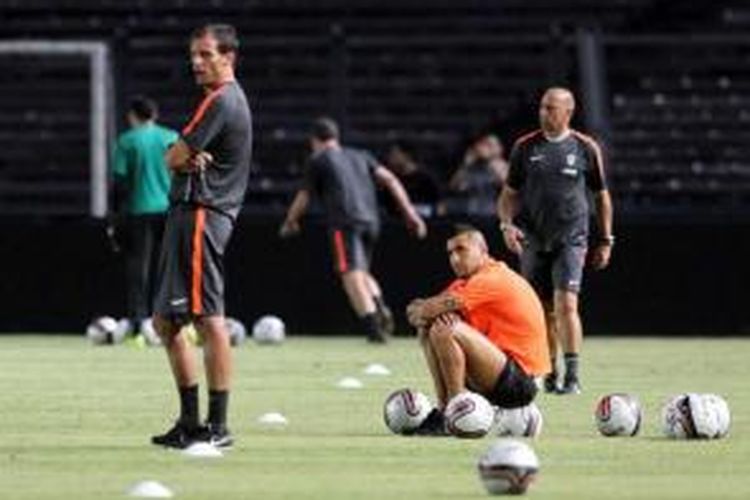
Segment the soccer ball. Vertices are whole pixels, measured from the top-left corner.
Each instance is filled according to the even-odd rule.
[[[123,330],[119,326],[118,321],[109,316],[103,316],[95,319],[88,325],[85,333],[90,342],[95,345],[116,344],[122,342],[124,335]]]
[[[429,400],[427,396],[421,392],[406,388],[391,393],[386,399],[383,410],[383,415],[385,423],[390,430],[397,434],[410,434],[420,426],[434,408],[434,406]]]
[[[141,321],[139,331],[148,346],[161,346],[162,342],[160,337],[156,331],[153,322],[152,318],[148,318]]]
[[[478,462],[478,470],[480,479],[489,494],[523,494],[535,479],[539,470],[539,460],[531,447],[520,441],[509,439],[498,439],[492,443],[485,453],[481,456]]]
[[[728,404],[722,397],[716,394],[703,394],[703,396],[705,403],[708,407],[712,408],[715,415],[718,431],[715,437],[718,438],[725,437],[729,433],[731,422],[731,416]]]
[[[227,317],[225,320],[226,326],[229,333],[230,342],[232,346],[238,346],[245,342],[247,336],[247,332],[244,324],[235,318]]]
[[[613,393],[602,397],[597,404],[595,411],[595,420],[597,428],[602,435],[607,436],[634,436],[639,432],[642,420],[642,407],[638,399],[630,394],[622,393]]]
[[[266,315],[258,319],[253,326],[252,333],[253,339],[260,344],[278,344],[284,341],[285,337],[285,325],[281,319],[272,315]]]
[[[133,332],[134,324],[127,318],[122,318],[118,321],[115,336],[123,339]]]
[[[484,436],[490,429],[494,421],[495,411],[491,404],[482,396],[476,393],[468,391],[464,391],[453,397],[448,403],[445,409],[445,416],[449,432],[457,437],[464,438],[478,438]]]
[[[662,413],[663,430],[666,436],[675,439],[712,439],[724,437],[728,434],[731,420],[729,408],[725,400],[718,395],[710,394],[685,393],[672,397],[663,408]]]
[[[533,402],[528,405],[518,408],[506,409],[502,408],[497,411],[495,418],[495,427],[498,436],[535,437],[540,436],[543,426],[543,416],[537,405]]]

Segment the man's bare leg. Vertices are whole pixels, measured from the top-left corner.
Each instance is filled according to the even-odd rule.
[[[559,390],[558,381],[557,361],[559,349],[559,329],[557,325],[557,317],[555,313],[554,301],[546,301],[543,303],[545,315],[545,320],[547,331],[547,336],[552,372],[545,376],[544,381],[544,388],[546,393],[555,393]]]
[[[422,328],[418,334],[421,347],[433,381],[438,407],[442,412],[447,402],[447,394],[445,385],[442,379],[442,373],[437,359],[429,339],[429,332]]]
[[[169,447],[184,448],[194,441],[200,429],[197,363],[192,346],[180,331],[179,325],[155,314],[154,319],[154,326],[161,339],[168,357],[171,369],[180,398],[180,414],[175,426],[164,434],[153,436],[151,440],[153,444]]]
[[[209,404],[207,422],[210,441],[219,446],[230,446],[232,441],[227,430],[227,409],[232,380],[233,362],[229,336],[223,316],[204,316],[196,320],[196,327],[204,341],[203,349],[208,389],[208,398]]]
[[[561,392],[575,394],[580,393],[580,387],[578,375],[578,367],[583,335],[581,321],[578,309],[578,296],[575,292],[564,290],[555,290],[555,313],[564,355],[566,372]]]
[[[345,273],[341,274],[341,281],[350,303],[355,312],[359,318],[367,335],[368,340],[372,342],[384,342],[386,339],[382,334],[377,316],[377,308],[375,300],[371,292],[370,274],[366,271],[360,270],[352,270]]]

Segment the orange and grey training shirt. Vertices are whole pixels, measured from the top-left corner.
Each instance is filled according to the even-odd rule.
[[[190,121],[182,130],[181,137],[190,148],[196,151],[206,151],[213,156],[215,162],[202,172],[177,173],[173,178],[170,200],[171,204],[191,204],[214,209],[235,219],[243,203],[250,169],[252,144],[252,116],[245,93],[236,81],[229,81],[206,95],[194,112]]]
[[[452,282],[445,291],[459,298],[462,302],[463,308],[460,312],[465,321],[475,329],[481,332],[494,344],[518,363],[528,375],[535,376],[544,375],[551,370],[544,313],[541,303],[537,295],[526,280],[508,267],[505,263],[491,259],[469,278],[459,278]]]

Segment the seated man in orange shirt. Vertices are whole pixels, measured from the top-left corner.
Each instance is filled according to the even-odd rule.
[[[493,404],[503,408],[513,408],[527,405],[534,399],[538,389],[535,378],[546,374],[551,370],[546,335],[544,312],[539,298],[523,277],[489,255],[486,240],[478,230],[467,226],[459,226],[446,245],[451,266],[457,277],[443,292],[432,297],[413,300],[406,309],[409,321],[418,331],[418,335],[436,390],[438,406],[418,430],[418,434],[444,434],[443,411],[448,401],[457,394],[468,389],[483,395]]]

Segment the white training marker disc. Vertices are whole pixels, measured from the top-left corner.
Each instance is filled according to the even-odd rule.
[[[286,417],[282,414],[278,412],[270,412],[264,414],[260,416],[257,420],[260,424],[269,425],[282,426],[287,425],[288,421]]]
[[[337,385],[339,388],[350,389],[358,389],[364,387],[361,381],[353,377],[345,377],[338,381]]]
[[[213,458],[222,457],[223,453],[216,447],[210,443],[202,442],[196,442],[183,450],[182,452],[185,456],[204,458]]]
[[[372,363],[367,366],[362,372],[367,375],[380,376],[387,376],[391,374],[391,371],[385,366],[381,364],[377,363]]]
[[[128,491],[128,495],[133,497],[148,498],[169,498],[173,497],[173,493],[166,487],[157,481],[150,480],[146,481],[142,481],[136,484]]]

